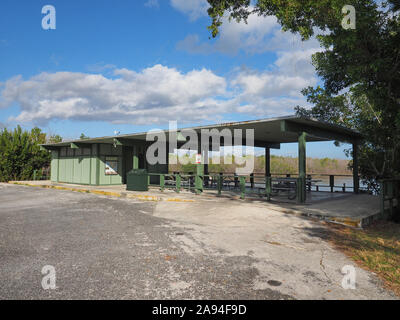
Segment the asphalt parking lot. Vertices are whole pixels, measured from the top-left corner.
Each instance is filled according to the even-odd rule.
[[[323,228],[319,223],[277,212],[267,212],[262,206],[225,201],[213,200],[197,203],[142,202],[130,199],[121,199],[74,192],[0,184],[0,299],[393,299],[393,295],[385,290],[374,275],[357,268],[357,289],[347,291],[339,286],[342,278],[341,267],[352,262],[323,242]],[[53,266],[56,274],[55,289],[42,289],[43,266]]]

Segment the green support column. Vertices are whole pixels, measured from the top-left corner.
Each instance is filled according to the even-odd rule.
[[[272,186],[272,182],[271,177],[267,176],[266,177],[266,182],[265,189],[267,200],[269,201],[271,200]]]
[[[178,194],[181,190],[181,176],[179,173],[175,175],[176,181],[176,191]]]
[[[303,132],[299,134],[298,141],[298,157],[299,177],[298,181],[297,194],[298,202],[303,203],[306,201],[306,134],[307,133]]]
[[[170,151],[171,151],[169,147],[169,143],[167,141],[166,143],[166,156],[165,163],[166,161],[165,167],[164,169],[166,174],[169,174],[169,157]],[[173,153],[173,150],[172,151]]]
[[[265,179],[266,183],[265,187],[265,191],[268,202],[269,201],[271,200],[272,184],[271,174],[270,169],[270,149],[269,147],[265,147]]]
[[[219,173],[217,177],[218,181],[217,179],[217,183],[218,195],[221,195],[223,182],[223,174],[221,173]]]
[[[202,150],[202,154],[204,162],[204,175],[207,176],[209,175],[209,153],[208,149],[203,147]],[[209,185],[209,177],[204,177],[204,185],[207,186]]]
[[[160,176],[160,190],[163,191],[164,191],[165,185],[165,176],[166,175],[162,174]]]
[[[353,144],[353,181],[354,193],[357,194],[359,193],[359,175],[358,166],[359,168],[358,161],[358,144],[359,143],[355,142]]]
[[[203,152],[201,142],[199,142],[198,149],[198,154],[201,154],[201,163],[197,163],[196,166],[195,186],[195,190],[197,194],[200,194],[203,190],[204,169],[204,159]]]
[[[240,190],[241,194],[240,198],[243,199],[245,198],[246,177],[244,176],[240,176]]]
[[[271,176],[270,167],[270,149],[269,147],[265,147],[265,175],[266,177],[270,177]]]
[[[139,167],[139,158],[138,147],[136,144],[133,148],[133,157],[132,162],[133,160],[133,167],[131,168],[135,169],[138,169]]]
[[[201,162],[201,164],[197,164],[196,169],[197,169],[195,179],[195,190],[197,194],[200,194],[203,190],[203,186],[204,170],[204,166]]]

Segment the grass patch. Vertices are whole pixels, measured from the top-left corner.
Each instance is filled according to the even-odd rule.
[[[334,246],[350,257],[360,266],[377,274],[382,279],[386,286],[400,296],[400,224],[386,221],[379,221],[362,230],[348,228],[340,226],[332,226],[330,234],[330,239]]]

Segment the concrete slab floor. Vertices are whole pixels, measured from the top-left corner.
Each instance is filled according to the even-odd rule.
[[[327,226],[318,220],[289,214],[273,210],[274,205],[259,201],[246,202],[222,198],[200,196],[196,202],[144,202],[133,199],[5,184],[0,184],[0,284],[0,299],[7,299],[207,299],[398,299],[392,293],[384,289],[376,276],[355,266],[354,262],[331,247],[327,241]],[[54,265],[57,271],[57,290],[43,290],[40,285],[42,277],[41,268],[45,265]],[[353,264],[356,271],[356,289],[346,289],[341,286],[343,278],[342,267]]]
[[[32,186],[53,187],[72,189],[76,191],[86,192],[103,193],[110,195],[126,197],[132,197],[140,200],[186,202],[201,201],[206,201],[218,199],[227,199],[242,202],[255,203],[259,203],[270,209],[288,213],[310,216],[347,225],[354,227],[362,227],[374,220],[380,218],[379,198],[376,196],[365,194],[356,195],[352,193],[328,192],[307,192],[308,199],[307,203],[303,205],[298,205],[294,200],[288,200],[286,196],[273,197],[271,202],[266,201],[265,197],[255,195],[251,196],[247,195],[245,199],[241,201],[239,192],[233,191],[224,191],[220,197],[215,190],[205,190],[202,194],[198,195],[192,192],[185,190],[178,193],[173,189],[167,188],[163,191],[156,187],[151,187],[148,192],[143,192],[127,191],[125,185],[105,186],[88,186],[59,183],[53,183],[49,181],[23,181],[15,183],[27,184]]]
[[[371,297],[367,298],[370,285],[375,287],[379,282],[372,274],[356,267],[357,279],[357,290],[344,290],[340,284],[343,279],[342,268],[347,265],[356,266],[353,262],[330,246],[327,241],[327,225],[315,219],[297,216],[266,209],[265,205],[257,204],[241,203],[216,199],[215,201],[175,204],[172,209],[168,203],[160,202],[156,204],[154,215],[176,221],[173,225],[177,227],[184,227],[187,232],[175,238],[188,254],[194,255],[203,252],[207,252],[216,256],[229,257],[248,256],[255,259],[251,265],[258,271],[253,283],[254,287],[261,290],[271,287],[271,280],[276,281],[279,285],[278,291],[299,299],[376,299]]]

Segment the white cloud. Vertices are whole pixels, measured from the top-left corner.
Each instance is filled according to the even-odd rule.
[[[310,48],[308,49],[304,49],[288,51],[282,51],[278,53],[278,58],[275,62],[275,64],[279,69],[281,73],[285,74],[289,74],[300,75],[305,78],[315,78],[315,69],[312,64],[311,57],[314,53],[321,51],[321,48]]]
[[[229,55],[235,55],[241,50],[247,53],[254,54],[259,54],[267,52],[294,50],[315,48],[319,48],[319,43],[315,38],[302,42],[300,36],[287,32],[283,32],[277,20],[274,16],[260,16],[253,14],[248,17],[247,23],[243,22],[229,21],[229,18],[224,18],[220,30],[218,38],[214,41],[206,40],[202,42],[197,34],[190,34],[184,39],[177,43],[177,48],[190,53],[201,54],[207,54],[217,52]]]
[[[173,7],[177,10],[189,16],[190,20],[194,21],[203,16],[207,16],[207,10],[209,6],[208,2],[205,0],[171,0],[170,2],[172,7]]]
[[[293,114],[293,106],[300,105],[305,106],[309,105],[300,92],[304,87],[316,85],[318,79],[315,74],[315,70],[311,63],[312,54],[321,50],[318,42],[315,38],[302,42],[300,36],[288,32],[284,32],[274,16],[265,17],[256,15],[250,15],[246,23],[242,22],[230,21],[224,17],[218,38],[213,41],[206,40],[202,41],[198,34],[191,34],[177,44],[177,49],[194,54],[209,54],[217,52],[229,55],[235,55],[240,51],[250,54],[261,54],[267,52],[275,53],[277,58],[275,62],[262,71],[243,69],[236,71],[229,81],[230,88],[233,93],[233,97],[236,112],[251,114],[259,117],[276,115]]]
[[[291,114],[296,105],[308,105],[300,92],[304,87],[315,86],[318,80],[311,64],[311,55],[316,49],[288,51],[278,52],[276,62],[262,71],[243,68],[231,71],[227,77],[220,76],[208,69],[194,70],[185,73],[159,64],[139,72],[125,68],[105,70],[110,76],[94,73],[59,72],[55,73],[42,73],[26,80],[19,76],[10,79],[2,84],[0,106],[7,107],[13,104],[19,105],[21,112],[14,118],[9,120],[21,122],[34,122],[42,124],[54,119],[94,120],[118,123],[155,124],[164,123],[169,120],[176,120],[180,122],[190,122],[215,121],[233,113],[242,113],[259,117],[264,117]]]
[[[282,52],[278,54],[278,58],[272,67],[263,71],[247,69],[243,68],[235,72],[230,82],[230,86],[235,93],[235,103],[237,106],[237,112],[252,114],[258,116],[265,116],[293,114],[293,108],[297,105],[307,106],[309,105],[300,92],[303,88],[316,85],[318,80],[314,72],[314,68],[311,64],[311,54],[315,52],[315,48],[304,51]]]
[[[140,72],[124,69],[117,69],[114,73],[120,77],[112,79],[99,74],[76,73],[72,72],[42,73],[27,80],[23,80],[19,75],[5,82],[1,94],[2,100],[0,106],[6,107],[13,103],[19,104],[21,111],[14,121],[45,123],[52,119],[100,120],[118,123],[126,123],[147,124],[164,122],[169,119],[184,121],[198,121],[211,119],[214,113],[225,113],[230,103],[214,98],[226,93],[226,80],[205,69],[183,73],[173,68],[169,68],[161,65],[156,65]]]
[[[317,82],[317,78],[315,74],[314,68],[311,63],[311,54],[317,51],[314,48],[304,51],[282,52],[278,53],[278,58],[270,69],[263,71],[244,69],[239,70],[231,81],[231,85],[242,89],[241,95],[246,97],[246,100],[252,100],[252,97],[259,98],[266,98],[274,96],[279,96],[302,97],[300,91],[307,86],[315,86]]]

